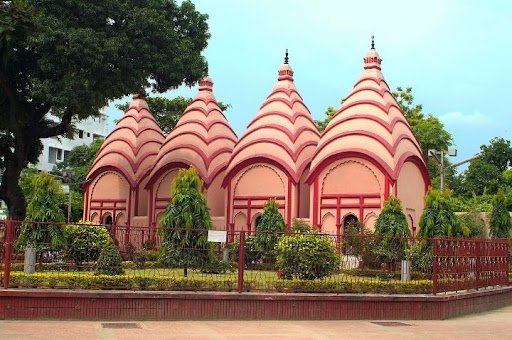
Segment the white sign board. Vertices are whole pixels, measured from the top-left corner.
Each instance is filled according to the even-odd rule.
[[[227,231],[208,230],[208,242],[226,242],[227,236]]]

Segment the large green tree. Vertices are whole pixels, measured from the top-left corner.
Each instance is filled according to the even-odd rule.
[[[22,220],[26,211],[26,201],[18,182],[21,171],[30,163],[35,163],[41,151],[40,139],[73,132],[73,121],[94,115],[111,100],[147,88],[161,93],[183,84],[192,85],[206,73],[207,65],[201,53],[206,47],[209,36],[206,15],[199,13],[190,1],[184,1],[179,4],[171,0],[107,0],[101,1],[13,0],[0,2],[0,167],[5,168],[0,186],[0,198],[6,202],[12,217]],[[48,116],[50,112],[59,118],[58,124]]]
[[[508,166],[512,161],[512,147],[510,141],[500,137],[496,137],[489,141],[489,145],[481,145],[481,155],[480,159],[486,162],[495,166],[502,172],[507,170]]]
[[[148,96],[146,100],[153,116],[164,133],[166,135],[175,127],[179,119],[185,110],[191,103],[194,99],[180,96],[171,99],[160,96]],[[119,110],[125,111],[129,108],[129,103],[115,105]],[[218,104],[221,110],[225,111],[232,106],[219,101]]]

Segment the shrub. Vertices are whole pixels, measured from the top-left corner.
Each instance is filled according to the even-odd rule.
[[[20,234],[16,243],[17,249],[30,248],[35,248],[39,250],[55,250],[62,249],[65,245],[65,239],[62,226],[57,224],[47,223],[50,222],[64,222],[65,218],[59,206],[63,194],[62,190],[53,177],[43,172],[42,172],[32,178],[30,183],[32,192],[27,206],[26,218],[25,220],[29,222],[23,224]]]
[[[124,249],[125,249],[123,258],[126,260],[131,261],[133,260],[133,257],[136,250],[134,245],[130,242],[126,243],[125,242]]]
[[[374,250],[377,244],[377,240],[372,232],[364,227],[360,222],[356,221],[350,223],[344,230],[342,241],[342,248],[345,255],[352,255],[360,257],[360,267],[367,268],[380,268],[380,258],[375,254]]]
[[[281,237],[276,247],[277,253],[277,266],[282,270],[284,278],[289,279],[296,278],[310,280],[321,278],[328,276],[337,270],[340,264],[340,260],[332,240],[327,236],[320,235],[313,233],[307,234],[292,234]]]
[[[460,222],[454,212],[455,203],[451,195],[451,191],[447,190],[442,191],[430,188],[425,198],[425,208],[419,222],[420,229],[419,232],[419,236],[427,238],[438,237],[465,236],[469,236],[469,230],[461,227]]]
[[[280,233],[284,231],[285,224],[282,216],[279,212],[279,203],[274,199],[270,199],[265,203],[263,213],[256,227],[256,234],[254,240],[254,246],[257,250],[262,252],[261,256],[265,262],[275,262],[275,253],[274,249],[276,245]]]
[[[150,239],[147,239],[143,244],[143,248],[147,250],[154,250],[156,249],[156,245],[154,240]]]
[[[510,235],[510,230],[512,226],[512,223],[510,215],[505,203],[505,195],[502,189],[500,189],[493,199],[493,203],[492,208],[490,222],[490,235],[494,238],[508,238]]]
[[[201,189],[203,183],[195,169],[191,167],[188,169],[181,169],[178,174],[172,185],[171,201],[164,212],[161,222],[160,233],[163,239],[161,249],[161,261],[169,265],[180,265],[184,270],[184,276],[187,276],[187,270],[189,267],[194,268],[199,268],[206,262],[208,254],[207,235],[206,231],[198,231],[195,229],[211,229],[212,222],[207,205],[205,196],[202,194]]]
[[[486,237],[485,228],[485,222],[479,217],[477,213],[469,212],[470,213],[465,213],[459,216],[459,219],[463,227],[469,230],[469,237],[482,238]]]
[[[110,236],[106,230],[101,226],[82,224],[70,225],[65,227],[65,236],[68,244],[67,253],[70,258],[72,258],[78,268],[83,262],[93,261],[97,261],[103,246],[110,240]]]
[[[427,240],[421,240],[413,245],[410,249],[408,253],[408,258],[411,262],[411,269],[414,271],[420,272],[425,274],[429,277],[431,277],[433,272],[433,251],[432,242]]]
[[[307,233],[312,231],[312,230],[311,226],[307,223],[299,219],[293,219],[292,226],[292,231],[296,233]]]
[[[113,275],[117,275],[124,274],[124,271],[122,267],[122,259],[118,249],[111,240],[103,245],[100,255],[97,261],[96,270],[96,274]]]

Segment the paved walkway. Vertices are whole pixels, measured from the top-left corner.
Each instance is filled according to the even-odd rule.
[[[145,321],[125,323],[117,326],[138,328],[108,328],[109,324],[93,321],[0,321],[0,340],[19,339],[49,339],[53,340],[68,339],[152,339],[253,339],[257,340],[274,339],[284,340],[290,339],[413,339],[512,339],[512,306],[490,312],[442,321],[401,321],[402,325],[388,326],[376,324],[369,321],[207,321]]]

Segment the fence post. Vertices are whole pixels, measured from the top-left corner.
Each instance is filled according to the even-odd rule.
[[[245,252],[245,231],[241,231],[240,234],[239,252],[238,267],[238,278],[237,285],[238,291],[240,294],[243,290],[244,284],[244,274]]]
[[[6,222],[5,227],[4,250],[4,260],[3,285],[6,290],[9,286],[11,266],[12,246],[13,241],[14,225],[13,221],[9,219]]]
[[[482,255],[480,246],[486,246],[486,244],[484,244],[478,241],[475,241],[475,257],[476,261],[475,266],[475,272],[476,290],[478,290],[480,286],[481,270],[481,257]]]
[[[433,238],[433,272],[432,276],[433,284],[433,294],[436,294],[438,290],[438,258],[437,260],[438,254],[438,248],[437,239]]]

